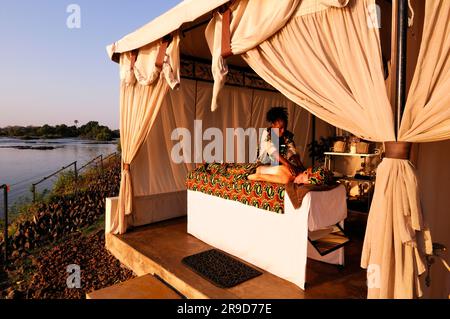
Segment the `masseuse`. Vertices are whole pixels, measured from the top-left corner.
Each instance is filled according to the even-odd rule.
[[[258,161],[263,165],[258,167],[255,174],[248,176],[249,180],[267,181],[275,183],[286,184],[294,180],[296,176],[305,171],[304,167],[297,152],[295,144],[293,139],[294,135],[286,129],[288,124],[288,113],[286,107],[273,107],[267,114],[266,118],[270,125],[263,133],[261,137],[260,142]],[[279,147],[274,143],[275,139],[271,134],[277,134]]]

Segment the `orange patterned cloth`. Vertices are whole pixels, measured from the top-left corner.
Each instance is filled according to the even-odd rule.
[[[316,185],[334,185],[334,178],[333,173],[326,169],[326,168],[321,167],[318,167],[314,168],[309,168],[307,169],[308,179],[309,184]]]
[[[280,184],[256,181],[250,181],[247,179],[248,175],[255,173],[256,169],[260,164],[214,164],[204,164],[188,174],[186,182],[186,185],[189,190],[196,191],[226,199],[240,202],[244,204],[280,214],[284,214],[284,208],[285,186]]]

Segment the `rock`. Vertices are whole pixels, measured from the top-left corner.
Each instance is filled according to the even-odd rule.
[[[15,300],[19,299],[23,299],[25,294],[24,293],[23,291],[17,290],[13,288],[10,288],[7,292],[6,299],[13,299]]]
[[[88,179],[92,181],[88,186],[86,191],[80,191],[72,196],[55,196],[50,203],[41,203],[37,204],[30,209],[30,213],[34,218],[30,221],[25,221],[17,225],[16,232],[11,239],[11,246],[13,251],[12,258],[18,258],[25,255],[24,250],[28,250],[41,247],[51,242],[57,241],[68,234],[76,232],[80,228],[93,224],[104,213],[105,201],[106,197],[116,196],[118,194],[121,170],[119,159],[110,165],[105,165],[105,171],[96,179],[91,176]]]
[[[7,295],[6,299],[16,299],[17,294],[16,294],[15,290],[11,290],[13,291],[10,291]]]

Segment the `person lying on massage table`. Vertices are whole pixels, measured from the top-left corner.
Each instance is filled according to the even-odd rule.
[[[327,185],[333,185],[335,184],[333,176],[333,173],[322,167],[312,168],[312,167],[300,173],[296,176],[292,178],[286,178],[286,177],[274,174],[261,174],[261,170],[258,171],[258,169],[265,166],[260,166],[257,170],[256,174],[248,176],[248,180],[259,181],[263,181],[282,184],[287,184],[293,181],[293,183],[301,185],[314,185],[318,186]],[[279,173],[281,168],[279,167],[275,168],[271,171],[269,167],[263,169],[264,172],[271,172]]]
[[[248,180],[261,181],[265,181],[282,184],[286,184],[293,181],[298,174],[302,173],[305,169],[296,150],[293,133],[287,130],[288,120],[288,115],[287,108],[283,107],[273,107],[268,112],[266,116],[267,121],[271,124],[262,134],[260,141],[258,160],[262,165],[258,167],[255,174],[248,176]],[[276,145],[272,138],[272,134],[278,134],[279,148]]]

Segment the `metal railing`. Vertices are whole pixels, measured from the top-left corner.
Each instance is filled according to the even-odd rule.
[[[54,173],[41,179],[41,180],[36,183],[32,183],[33,201],[34,203],[36,199],[36,186],[45,181],[67,169],[73,166],[75,175],[75,184],[77,181],[79,172],[94,163],[100,164],[102,171],[104,170],[104,166],[106,162],[115,157],[120,156],[120,152],[115,152],[105,157],[101,155],[91,160],[80,168],[77,170],[77,161],[73,162]],[[9,239],[8,228],[9,224],[8,217],[8,194],[10,187],[5,184],[0,186],[0,193],[3,189],[3,206],[4,214],[3,237],[4,242],[3,261],[3,265],[7,266],[9,250],[8,249],[8,243]]]
[[[96,157],[95,158],[88,162],[79,169],[78,172],[82,171],[84,169],[90,165],[94,163],[99,159],[100,159],[101,167],[102,172],[103,170],[103,155],[100,155]]]
[[[121,155],[121,153],[119,152],[115,152],[111,154],[104,158],[103,161],[109,160],[111,158],[116,157]]]
[[[97,168],[100,163],[101,172],[102,171],[104,170],[104,163],[110,159],[119,155],[121,154],[117,152],[114,152],[105,157],[104,156],[103,154],[100,155],[94,158],[90,161],[88,162],[80,168],[78,169],[78,173],[79,172],[86,168],[90,165],[96,162]]]
[[[74,167],[75,181],[75,185],[77,182],[78,178],[77,161],[75,161],[70,164],[61,168],[61,169],[55,172],[54,173],[43,178],[39,181],[35,183],[32,184],[33,203],[37,202],[36,201],[36,186],[37,186],[42,183],[53,177],[72,166]]]
[[[88,162],[84,165],[78,169],[77,166],[79,161],[75,161],[63,167],[57,171],[43,178],[37,182],[32,184],[32,190],[31,188],[33,199],[33,203],[35,203],[37,197],[36,186],[42,183],[59,174],[65,170],[73,166],[75,188],[76,188],[78,181],[79,172],[83,170],[93,163],[100,162],[100,165],[102,172],[104,168],[104,163],[111,158],[120,155],[117,151],[103,158],[103,154],[96,157]]]

